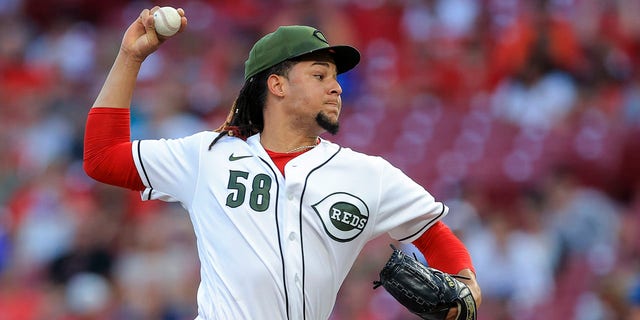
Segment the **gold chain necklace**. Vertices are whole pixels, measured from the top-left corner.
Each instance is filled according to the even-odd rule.
[[[309,145],[297,147],[292,149],[288,151],[285,152],[287,153],[292,153],[303,150],[308,149],[314,148],[314,147],[318,145],[316,144],[312,145]]]

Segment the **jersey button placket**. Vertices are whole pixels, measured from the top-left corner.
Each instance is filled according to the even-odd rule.
[[[299,214],[300,208],[300,199],[295,190],[290,185],[285,188],[287,208],[284,219],[284,229],[286,237],[285,252],[285,266],[288,289],[290,293],[290,311],[291,319],[303,319],[303,299],[304,299],[301,276],[303,271],[302,251],[299,232],[300,226],[300,218]],[[289,183],[293,182],[294,177],[290,177]]]

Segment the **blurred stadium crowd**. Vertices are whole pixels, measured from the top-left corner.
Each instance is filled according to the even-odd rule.
[[[281,24],[307,24],[321,28],[331,43],[351,43],[360,49],[364,60],[353,72],[341,76],[344,105],[340,134],[329,138],[354,149],[386,157],[451,207],[447,222],[469,247],[484,295],[479,319],[570,319],[589,320],[640,319],[640,18],[640,0],[555,0],[297,0],[199,0],[170,2],[62,0],[0,0],[0,319],[193,319],[199,268],[189,219],[177,204],[141,203],[138,193],[94,183],[82,171],[82,142],[85,117],[117,52],[122,33],[142,8],[159,4],[185,8],[189,21],[188,31],[170,40],[147,60],[140,75],[132,113],[132,138],[177,137],[220,126],[242,83],[243,64],[252,42]],[[378,239],[365,248],[341,291],[331,320],[383,320],[414,319],[382,290],[372,290],[372,283],[390,252],[387,239]]]

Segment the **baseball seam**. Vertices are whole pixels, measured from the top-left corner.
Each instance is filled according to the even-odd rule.
[[[178,31],[179,27],[179,25],[175,26],[172,26],[169,21],[165,12],[161,10],[157,13],[160,18],[164,26],[166,26],[169,31],[173,33],[174,32]]]

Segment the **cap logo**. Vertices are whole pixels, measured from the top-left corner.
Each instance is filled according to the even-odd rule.
[[[312,35],[321,41],[327,44],[329,44],[326,38],[322,32],[318,30],[315,30]]]

